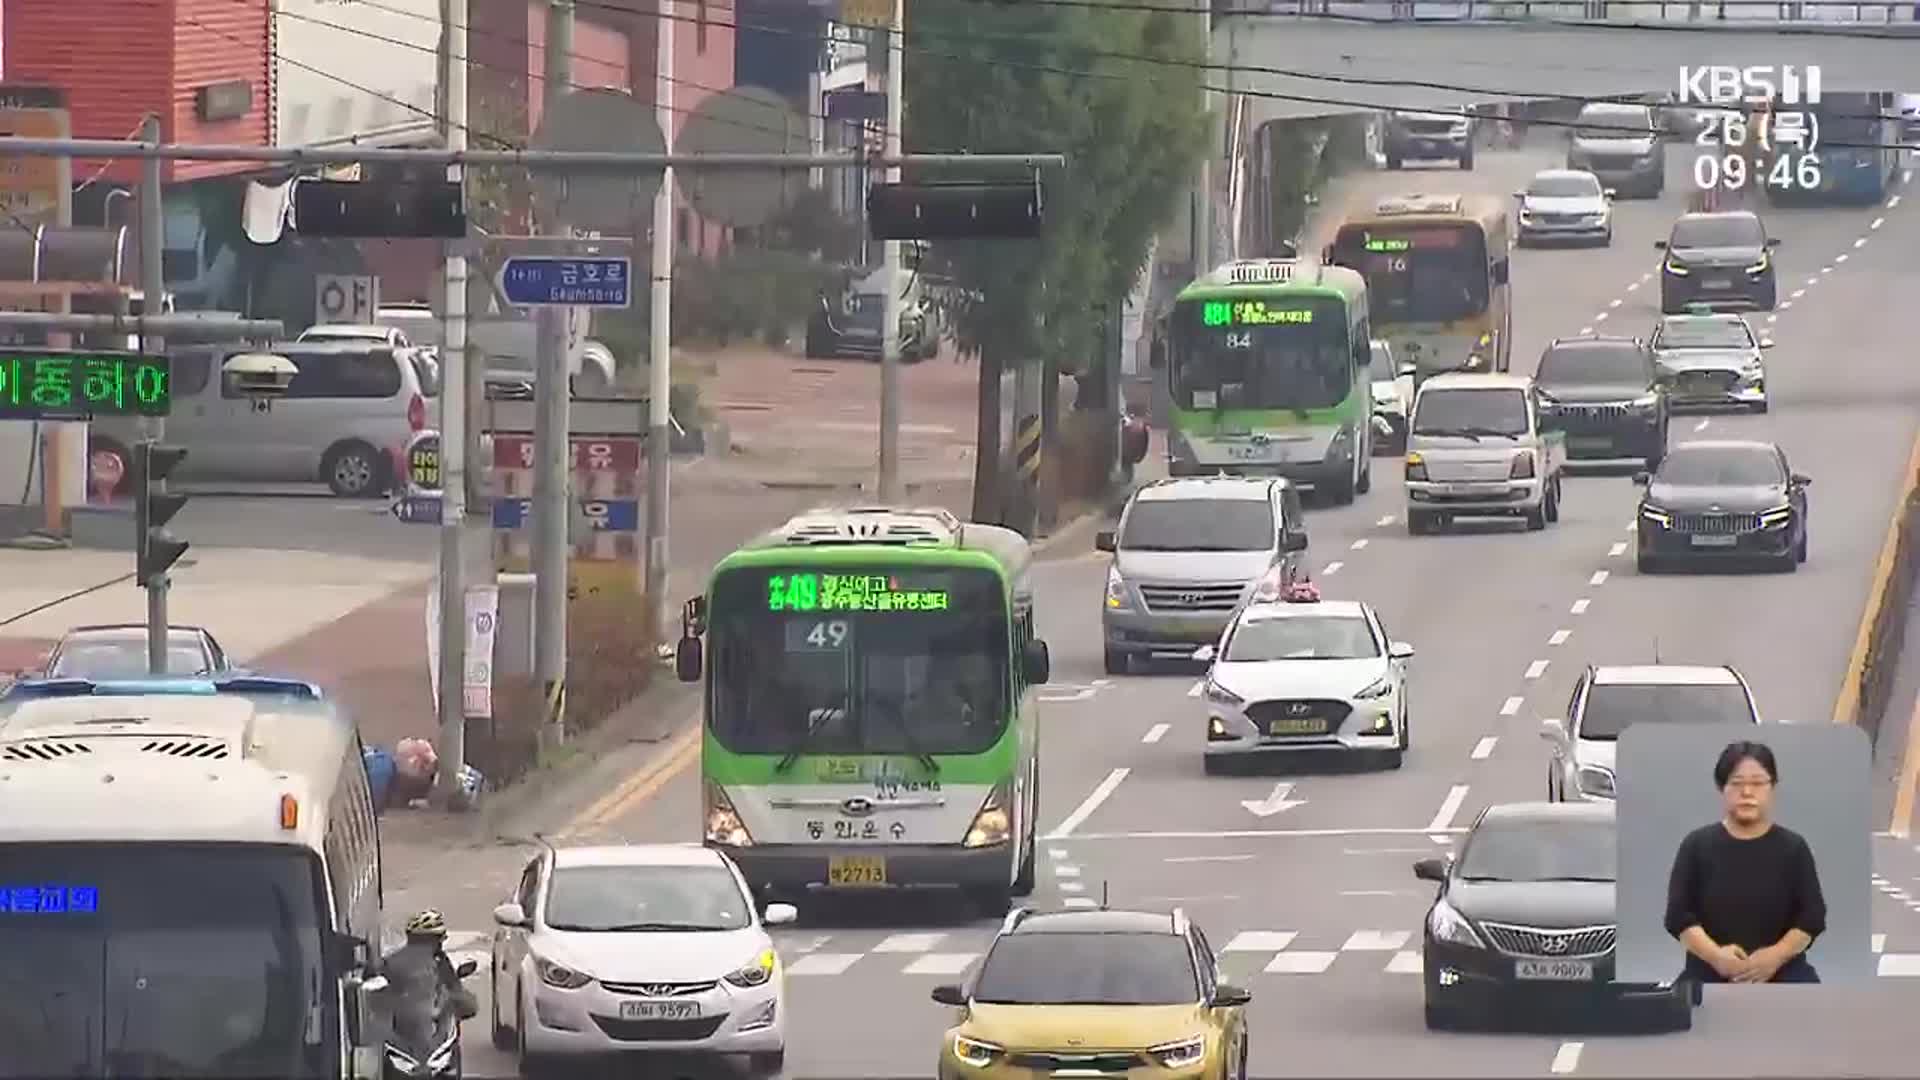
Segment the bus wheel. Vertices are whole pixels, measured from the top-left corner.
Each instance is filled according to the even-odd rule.
[[[1004,917],[1012,907],[1012,890],[1007,884],[972,887],[966,890],[966,897],[968,901],[982,917],[997,918]]]
[[[1357,494],[1367,494],[1371,489],[1371,447],[1369,455],[1361,459],[1360,472],[1356,487]]]
[[[1323,489],[1326,500],[1333,505],[1343,506],[1352,504],[1355,499],[1356,477],[1350,472],[1344,472],[1338,477],[1330,480]]]
[[[1032,895],[1036,882],[1036,870],[1035,841],[1030,833],[1024,846],[1019,869],[1011,890],[1011,896],[1026,897]]]

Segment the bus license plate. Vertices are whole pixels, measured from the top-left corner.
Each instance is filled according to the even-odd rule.
[[[699,1002],[686,1000],[640,1000],[621,1002],[619,1006],[620,1018],[624,1020],[650,1021],[667,1020],[696,1020],[701,1018],[702,1010]]]
[[[847,856],[829,858],[827,882],[829,887],[877,887],[887,885],[886,864],[884,857],[872,856]]]
[[[1516,977],[1521,980],[1538,981],[1592,981],[1594,977],[1593,961],[1579,960],[1523,960],[1516,961]]]

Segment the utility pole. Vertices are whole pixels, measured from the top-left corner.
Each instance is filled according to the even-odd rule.
[[[1213,269],[1214,226],[1213,221],[1213,160],[1224,144],[1224,138],[1218,134],[1224,130],[1212,117],[1213,94],[1203,86],[1200,92],[1204,121],[1211,137],[1200,160],[1192,206],[1192,277],[1201,277]],[[1196,0],[1196,13],[1204,50],[1211,51],[1211,0]]]
[[[453,804],[460,798],[460,774],[465,761],[465,714],[466,620],[463,534],[466,512],[469,424],[466,343],[467,259],[454,240],[445,242],[440,420],[442,515],[439,540],[438,717],[440,731],[438,793],[444,803]],[[443,0],[445,56],[442,90],[446,148],[459,153],[467,148],[467,0]],[[445,171],[450,182],[464,180],[464,167],[450,164]]]
[[[164,281],[163,259],[164,229],[162,162],[156,158],[143,161],[141,188],[138,203],[140,232],[141,284],[144,296],[143,311],[152,316],[163,311]],[[169,609],[170,575],[162,571],[146,582],[148,663],[152,674],[166,674],[168,665]],[[160,117],[150,114],[142,123],[141,139],[157,144],[163,138]],[[145,422],[145,436],[155,443],[165,437],[165,418],[156,417]],[[142,353],[163,356],[166,347],[164,339],[142,333]],[[164,494],[164,479],[153,483],[154,494]],[[136,544],[144,544],[145,537],[136,537]],[[137,492],[135,497],[146,498],[145,492]]]
[[[674,252],[674,172],[669,168],[664,170],[652,205],[649,342],[649,412],[646,448],[647,488],[645,518],[645,584],[649,624],[655,642],[667,642],[671,435],[671,305]],[[660,18],[656,21],[657,49],[655,115],[669,154],[674,140],[674,20],[670,0],[660,0]]]
[[[535,380],[535,451],[532,520],[532,554],[535,583],[535,680],[548,707],[542,741],[544,745],[559,746],[565,739],[564,711],[567,644],[569,486],[571,466],[568,309],[542,306],[536,314],[538,339]],[[544,112],[548,115],[568,92],[571,83],[575,9],[571,0],[549,0],[545,52]],[[564,236],[569,232],[562,222],[541,222],[544,231]]]
[[[882,503],[892,503],[901,497],[898,448],[900,428],[900,323],[902,303],[901,241],[889,238],[883,242],[882,344],[878,463],[878,497]],[[887,31],[886,105],[883,156],[893,162],[901,156],[904,79],[904,0],[893,0],[893,15]],[[886,167],[886,183],[900,183],[900,168],[891,164]]]

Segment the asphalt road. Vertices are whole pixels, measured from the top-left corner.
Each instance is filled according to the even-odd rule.
[[[1200,766],[1203,720],[1192,670],[1110,678],[1101,673],[1097,612],[1105,561],[1091,554],[1040,564],[1037,611],[1055,660],[1043,735],[1043,869],[1034,904],[1183,905],[1221,951],[1230,977],[1251,988],[1252,1071],[1256,1076],[1914,1075],[1913,1020],[1919,1001],[1920,951],[1920,855],[1910,842],[1877,837],[1875,917],[1886,977],[1859,991],[1825,986],[1710,995],[1692,1033],[1657,1037],[1429,1034],[1422,1025],[1417,932],[1432,889],[1410,875],[1413,859],[1442,852],[1487,804],[1544,797],[1548,755],[1537,735],[1542,718],[1560,717],[1582,665],[1647,661],[1732,663],[1748,677],[1769,720],[1828,722],[1913,435],[1920,384],[1901,307],[1920,295],[1920,213],[1895,208],[1770,211],[1786,302],[1770,321],[1772,413],[1678,420],[1672,434],[1777,438],[1814,482],[1811,560],[1797,574],[1636,575],[1630,553],[1636,491],[1625,474],[1582,475],[1568,482],[1562,521],[1539,534],[1501,523],[1438,537],[1408,537],[1391,460],[1379,460],[1375,490],[1351,507],[1316,511],[1310,521],[1314,572],[1327,593],[1375,603],[1393,637],[1413,643],[1411,754],[1398,772],[1206,778]],[[925,996],[982,952],[995,927],[936,902],[810,908],[781,940],[789,970],[789,1076],[929,1075],[949,1013]],[[1657,316],[1656,251],[1683,199],[1680,154],[1664,200],[1620,203],[1612,249],[1516,252],[1515,368],[1526,372],[1551,338],[1591,328],[1642,334]],[[527,855],[500,849],[465,870],[388,895],[388,905],[434,903],[477,936]],[[614,816],[606,831],[635,841],[697,839],[698,802],[694,776],[684,771]],[[1557,159],[1544,150],[1482,156],[1477,172],[1370,174],[1361,182],[1384,189],[1511,191]],[[470,1074],[512,1076],[512,1060],[487,1048],[484,1018],[468,1032]],[[1300,804],[1263,818],[1245,809],[1281,781]]]

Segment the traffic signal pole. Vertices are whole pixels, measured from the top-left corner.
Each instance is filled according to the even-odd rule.
[[[164,310],[163,300],[165,287],[163,265],[164,224],[161,159],[151,158],[143,162],[141,188],[138,198],[140,263],[144,313],[158,313]],[[148,579],[145,565],[137,564],[146,593],[147,648],[150,673],[166,675],[168,658],[170,577],[164,570]],[[149,509],[152,494],[165,494],[164,476],[154,478],[141,470],[141,485],[134,497]],[[142,139],[158,145],[162,136],[159,117],[151,114],[142,123]],[[141,351],[149,355],[165,355],[164,338],[142,335]],[[155,443],[165,437],[165,418],[156,416],[146,421],[147,435]],[[151,538],[144,527],[136,538],[137,552],[147,552]]]
[[[879,409],[878,496],[882,503],[892,503],[900,498],[899,458],[900,410],[900,325],[903,295],[901,240],[891,238],[883,242],[882,348]],[[885,123],[883,157],[896,160],[901,156],[904,83],[905,0],[892,0],[892,16],[887,30]],[[897,164],[886,167],[885,179],[890,185],[901,182]],[[923,326],[923,335],[933,327]]]

